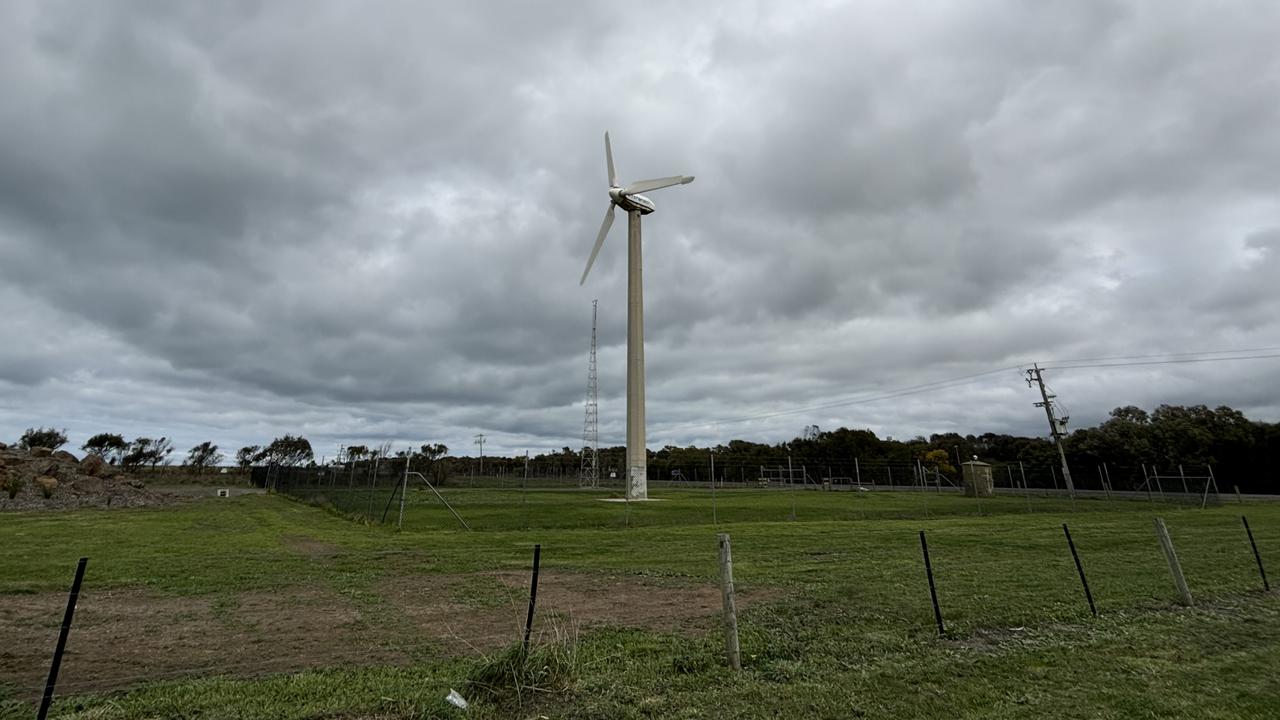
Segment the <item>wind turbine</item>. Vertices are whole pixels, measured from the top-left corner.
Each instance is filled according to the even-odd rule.
[[[613,223],[616,207],[628,212],[628,327],[627,352],[627,499],[647,500],[647,465],[645,423],[645,385],[643,331],[643,297],[641,235],[641,217],[655,211],[655,204],[641,193],[692,182],[693,176],[675,176],[639,181],[623,187],[617,183],[609,135],[605,132],[605,144],[610,202],[580,282],[583,284]]]

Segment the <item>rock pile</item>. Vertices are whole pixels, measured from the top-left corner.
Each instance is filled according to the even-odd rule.
[[[84,507],[132,507],[168,503],[171,499],[145,490],[141,481],[125,474],[96,455],[88,454],[82,461],[70,452],[39,447],[24,449],[0,444],[0,510],[70,509]]]

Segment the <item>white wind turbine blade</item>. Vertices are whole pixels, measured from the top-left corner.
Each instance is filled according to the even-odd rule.
[[[580,281],[580,286],[584,284],[587,276],[598,254],[614,220],[615,210],[615,206],[611,201],[597,236],[595,244],[592,250],[586,267]]]
[[[612,156],[610,140],[608,130],[605,133],[605,144],[608,174],[608,178],[610,189],[617,186],[615,170]]]
[[[631,184],[622,190],[622,195],[629,195],[641,193],[676,185],[683,184],[688,184],[694,180],[694,176],[673,176],[669,177],[639,181]]]

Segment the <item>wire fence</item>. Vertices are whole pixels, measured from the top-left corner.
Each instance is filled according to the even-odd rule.
[[[92,560],[58,689],[59,696],[109,692],[153,682],[258,677],[336,666],[403,665],[424,648],[461,655],[490,652],[518,641],[528,588],[526,548],[507,544],[477,571],[458,575],[425,574],[420,568],[426,549],[346,550],[321,558],[305,586],[287,585],[229,595],[173,597],[137,590],[95,586]],[[1013,625],[1089,621],[1078,585],[1056,519],[1039,524],[989,528],[979,544],[964,527],[937,526],[928,531],[943,614],[956,637]],[[802,547],[781,551],[758,540],[737,546],[741,607],[798,601],[798,595],[753,592],[785,577],[812,591],[835,581],[860,588],[848,611],[865,612],[864,602],[876,603],[876,623],[923,631],[932,627],[923,573],[911,531],[872,537],[808,535]],[[572,618],[583,626],[620,625],[663,630],[714,615],[720,594],[714,583],[714,544],[689,549],[706,554],[704,570],[678,583],[639,575],[614,576],[576,571],[572,558],[585,550],[566,543],[546,557],[538,623],[543,631],[558,618]],[[1101,610],[1127,623],[1135,610],[1158,612],[1177,598],[1145,516],[1131,521],[1096,523],[1085,520],[1072,528]],[[1170,524],[1197,598],[1237,597],[1258,590],[1262,556],[1250,555],[1240,523],[1230,516],[1190,514]],[[12,596],[0,623],[4,667],[18,669],[0,680],[13,698],[38,699],[48,662],[47,649],[59,628],[59,596],[28,594]],[[159,578],[190,573],[192,560],[157,552],[136,559]],[[204,561],[236,566],[288,562],[289,552],[262,550],[232,557],[212,556]],[[397,569],[353,594],[348,568],[366,565]],[[650,597],[662,593],[661,609],[637,619],[620,599]],[[1280,528],[1259,523],[1258,534],[1274,561]],[[877,548],[877,563],[863,562],[865,547],[844,547],[851,541]],[[821,579],[812,573],[814,557],[823,557]],[[769,618],[747,614],[746,629]],[[747,643],[769,635],[747,632]],[[993,608],[993,594],[1008,601]],[[692,637],[683,643],[701,648]]]
[[[859,509],[860,517],[924,517],[970,511],[979,514],[1034,510],[1037,503],[1056,508],[1054,501],[1097,500],[1140,500],[1152,503],[1207,507],[1222,504],[1222,496],[1212,467],[1098,465],[1074,468],[1070,489],[1060,465],[1024,463],[973,463],[965,472],[989,479],[989,490],[967,489],[963,471],[933,469],[920,462],[877,459],[838,461],[782,456],[745,461],[716,462],[709,456],[705,464],[655,463],[649,467],[649,487],[657,491],[686,489],[709,491],[761,490],[912,493],[897,504]],[[619,498],[625,493],[619,473],[605,470],[594,485],[568,472],[564,462],[531,462],[505,466],[492,462],[487,473],[446,474],[444,464],[407,462],[403,457],[310,467],[260,467],[252,469],[251,484],[321,506],[329,507],[346,516],[373,524],[403,524],[406,508],[411,520],[429,503],[447,509],[458,523],[469,528],[488,529],[485,522],[468,522],[467,514],[483,497],[464,493],[454,496],[458,509],[445,496],[457,489],[521,492],[520,503],[528,503],[527,493],[542,490],[591,490]],[[929,495],[952,496],[961,494],[977,495],[972,506],[930,506]],[[721,514],[712,509],[710,518],[673,512],[664,523],[732,520],[732,513]],[[629,509],[614,511],[618,525],[644,521]],[[539,520],[526,514],[526,526],[539,526]],[[794,519],[797,511],[793,502],[786,519]],[[548,503],[535,501],[532,515]],[[1022,505],[1009,504],[1009,498],[1022,498]],[[745,519],[760,520],[759,513],[750,513]],[[983,505],[982,496],[995,498]],[[850,517],[836,512],[833,519]]]

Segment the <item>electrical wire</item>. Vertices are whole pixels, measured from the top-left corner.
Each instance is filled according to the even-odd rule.
[[[1162,360],[1152,360],[1132,362],[1060,364],[1047,364],[1040,369],[1045,370],[1054,370],[1100,368],[1196,363],[1280,358],[1280,353],[1268,354],[1241,356],[1190,358],[1178,358]]]
[[[984,377],[1014,370],[1023,371],[1028,365],[1022,365],[995,369],[876,393],[867,389],[868,396],[743,416],[670,426],[656,431],[655,435],[691,429],[738,423],[870,403],[961,386]],[[1045,361],[1040,370],[1057,370],[1193,363],[1280,358],[1280,353],[1266,353],[1272,350],[1280,350],[1280,345],[1258,348],[1170,353]],[[1245,355],[1235,353],[1262,352],[1267,354]],[[1108,362],[1113,360],[1137,360],[1137,362]],[[1217,355],[1221,357],[1193,357],[1202,355]],[[1148,358],[1166,358],[1158,360],[1145,360]]]

